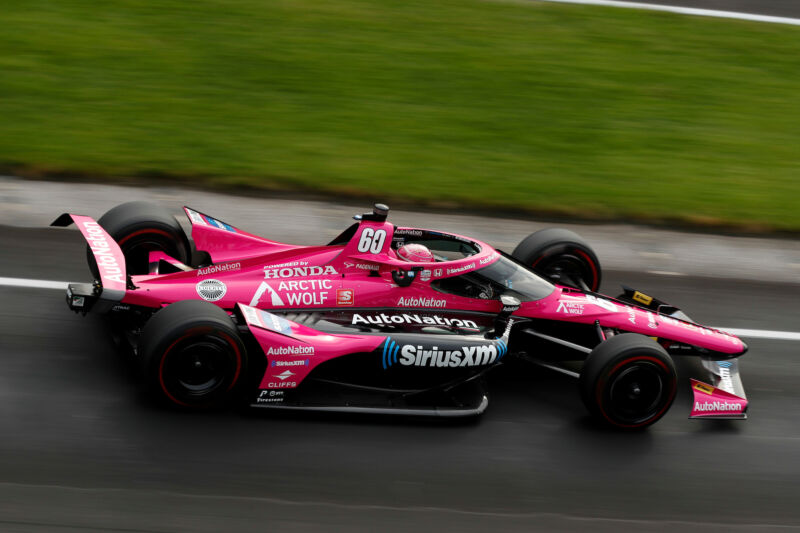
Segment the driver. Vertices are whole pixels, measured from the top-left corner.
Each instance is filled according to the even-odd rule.
[[[434,262],[434,257],[430,250],[424,245],[416,243],[409,243],[398,248],[396,254],[402,259],[411,262]]]

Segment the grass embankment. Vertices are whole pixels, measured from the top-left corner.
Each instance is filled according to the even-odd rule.
[[[638,11],[535,3],[412,0],[392,1],[132,0],[106,3],[73,0],[5,2],[0,15],[0,168],[26,175],[70,175],[100,177],[162,176],[188,180],[195,184],[320,191],[387,200],[520,210],[591,217],[731,224],[754,228],[800,231],[800,28]]]

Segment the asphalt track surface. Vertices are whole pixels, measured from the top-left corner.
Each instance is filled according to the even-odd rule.
[[[741,361],[742,376],[751,403],[749,421],[689,421],[688,376],[703,376],[694,362],[679,365],[683,392],[667,416],[645,433],[621,434],[598,427],[585,413],[573,381],[566,376],[523,365],[503,366],[490,376],[491,403],[483,418],[464,423],[336,415],[281,415],[244,409],[193,415],[162,409],[146,400],[98,317],[74,315],[67,310],[61,290],[0,287],[2,306],[0,325],[0,531],[444,531],[669,531],[674,530],[735,531],[800,529],[797,495],[800,470],[800,343],[749,338],[750,352]],[[613,295],[622,281],[682,306],[697,321],[729,327],[797,331],[797,285],[608,272],[602,288]],[[78,281],[88,279],[82,239],[75,230],[0,227],[0,275],[7,277]]]

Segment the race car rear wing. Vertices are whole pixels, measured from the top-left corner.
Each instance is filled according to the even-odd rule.
[[[90,310],[103,312],[107,311],[123,299],[126,293],[127,285],[127,279],[124,255],[116,242],[97,222],[90,217],[65,213],[56,219],[50,226],[66,227],[74,222],[85,238],[96,261],[99,278],[92,284],[69,284],[67,291],[67,302],[71,310],[86,312]]]

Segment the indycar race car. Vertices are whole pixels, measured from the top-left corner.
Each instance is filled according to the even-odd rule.
[[[489,403],[482,376],[509,358],[520,358],[577,378],[583,402],[594,416],[612,426],[627,429],[647,427],[663,416],[675,398],[678,383],[673,357],[697,356],[708,371],[710,383],[691,380],[694,399],[691,418],[745,418],[747,406],[736,359],[748,349],[738,337],[694,323],[681,310],[629,287],[617,299],[598,294],[602,274],[598,259],[588,244],[572,231],[552,228],[531,234],[509,255],[475,239],[450,233],[395,225],[387,221],[389,207],[377,204],[326,246],[295,246],[258,237],[186,206],[191,240],[175,217],[158,205],[134,201],[113,208],[96,221],[86,216],[63,214],[52,225],[76,224],[88,243],[87,256],[95,281],[68,285],[67,302],[72,311],[107,313],[134,355],[148,389],[162,401],[185,408],[205,408],[221,404],[238,391],[251,406],[288,410],[346,411],[463,417],[482,413]]]

